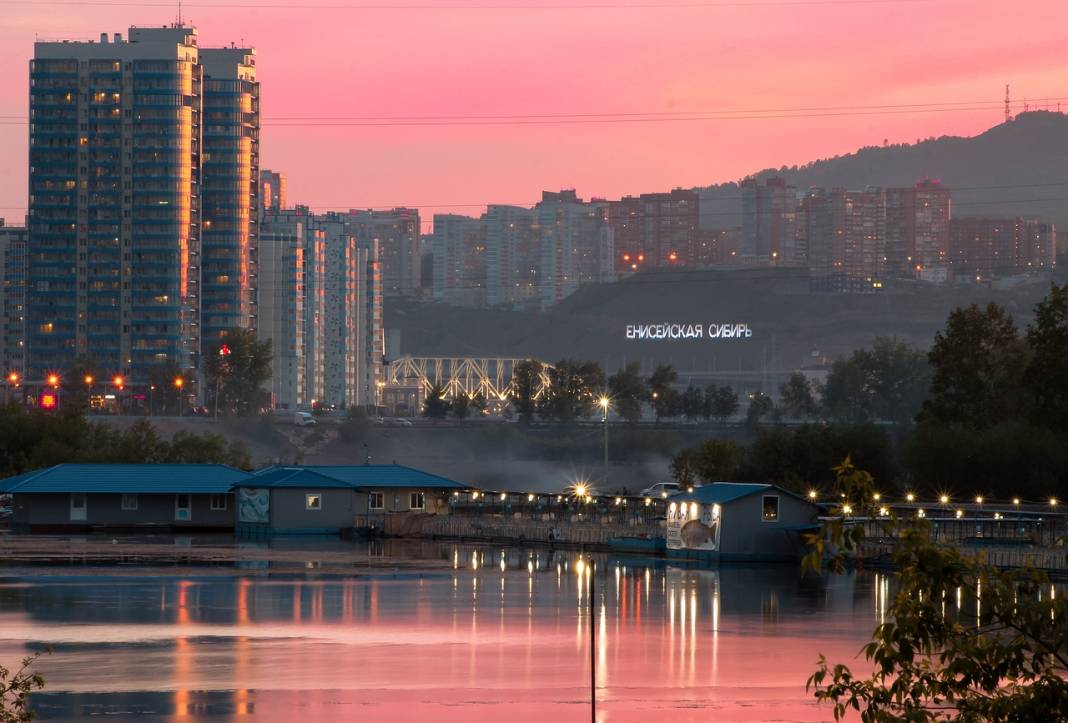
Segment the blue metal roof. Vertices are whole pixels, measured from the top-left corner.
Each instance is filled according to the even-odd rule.
[[[672,501],[694,501],[704,504],[725,504],[759,492],[763,492],[777,488],[768,484],[715,482],[711,484],[695,487],[693,492],[671,496]]]
[[[223,464],[61,464],[0,480],[0,492],[19,494],[79,493],[180,494],[212,494],[229,492],[234,484],[250,476],[247,472]]]
[[[307,465],[300,467],[288,467],[284,469],[304,469],[342,482],[349,486],[365,489],[394,488],[453,489],[466,489],[467,486],[459,482],[401,465]],[[264,475],[272,473],[280,467],[273,466],[255,472],[251,478],[244,482],[239,486],[255,486],[258,479]]]
[[[351,485],[343,481],[303,467],[273,467],[262,470],[237,483],[236,487],[301,488],[337,488],[350,489]]]

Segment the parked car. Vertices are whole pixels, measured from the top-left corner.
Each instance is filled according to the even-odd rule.
[[[650,497],[657,497],[666,498],[679,493],[682,491],[679,484],[672,482],[658,482],[644,489],[640,492],[641,496]]]
[[[318,423],[310,412],[295,412],[293,422],[297,426],[313,426]]]

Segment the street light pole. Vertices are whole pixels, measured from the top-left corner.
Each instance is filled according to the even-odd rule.
[[[608,461],[608,416],[610,401],[608,397],[602,396],[599,401],[602,410],[603,434],[603,471],[606,488],[606,490],[609,476]]]

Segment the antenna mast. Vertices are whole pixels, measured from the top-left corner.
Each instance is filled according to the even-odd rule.
[[[1010,88],[1009,84],[1006,84],[1005,89],[1005,103],[1004,108],[1005,120],[1006,124],[1012,120],[1011,114],[1010,93]]]
[[[179,26],[183,26],[182,2],[182,0],[178,0],[177,4],[178,8],[178,12],[177,23]]]

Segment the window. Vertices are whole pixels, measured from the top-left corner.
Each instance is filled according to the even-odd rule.
[[[415,510],[423,510],[425,507],[425,495],[421,492],[412,492],[410,495],[410,509]]]
[[[384,509],[384,494],[381,492],[371,492],[369,496],[369,509],[374,510],[380,510]]]
[[[122,494],[121,509],[124,510],[138,510],[138,494]]]
[[[306,506],[306,510],[318,511],[322,509],[321,499],[321,495],[317,493],[305,494]]]
[[[779,497],[774,495],[764,495],[762,503],[762,520],[768,522],[776,522],[779,518]]]
[[[228,509],[228,495],[224,494],[212,494],[210,501],[210,509],[213,511],[224,511]]]

